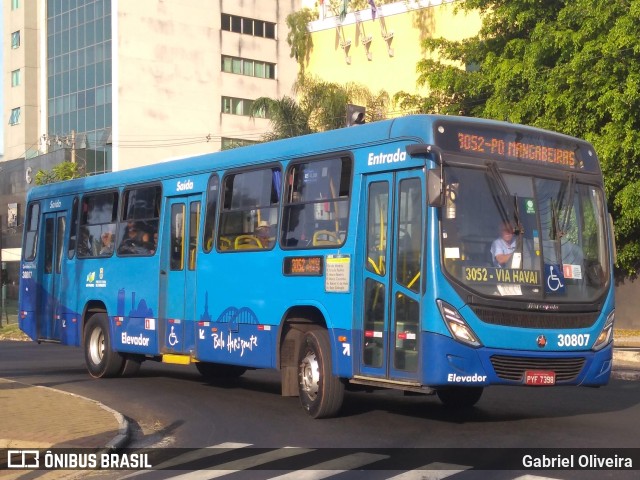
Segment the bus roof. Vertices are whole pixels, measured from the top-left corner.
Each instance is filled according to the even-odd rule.
[[[264,143],[190,157],[108,173],[35,187],[29,191],[29,199],[35,199],[50,196],[111,188],[125,184],[129,185],[188,175],[193,175],[243,166],[262,164],[267,162],[320,155],[383,143],[393,139],[402,139],[418,143],[434,143],[434,126],[442,122],[481,127],[486,127],[539,136],[552,136],[560,141],[579,143],[590,147],[588,143],[578,139],[557,133],[536,128],[499,121],[467,117],[439,115],[409,115],[388,120]]]

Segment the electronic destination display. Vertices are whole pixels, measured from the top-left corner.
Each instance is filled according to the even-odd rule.
[[[513,129],[498,127],[490,127],[468,123],[450,123],[445,121],[436,124],[434,133],[437,145],[445,151],[483,157],[489,159],[518,161],[548,165],[565,169],[599,172],[599,168],[596,155],[590,145],[585,142],[575,141],[549,133]]]

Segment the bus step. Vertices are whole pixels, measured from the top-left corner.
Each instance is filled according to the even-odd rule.
[[[193,362],[191,356],[187,355],[168,354],[162,354],[162,362],[172,364],[188,365]]]
[[[61,342],[60,340],[56,339],[38,338],[37,341],[37,343],[51,343],[60,344]]]
[[[369,386],[379,388],[388,388],[414,392],[430,395],[435,393],[435,390],[429,387],[423,386],[419,383],[376,378],[371,377],[356,376],[348,381],[353,384]]]

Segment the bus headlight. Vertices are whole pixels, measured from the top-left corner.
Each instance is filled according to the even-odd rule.
[[[610,343],[613,337],[613,329],[615,317],[615,309],[608,316],[604,326],[592,348],[592,350],[597,351],[603,348]]]
[[[478,339],[478,338],[456,309],[447,303],[439,299],[438,298],[437,304],[443,319],[453,338],[462,343],[476,347],[482,346]]]

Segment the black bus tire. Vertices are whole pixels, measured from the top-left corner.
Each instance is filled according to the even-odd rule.
[[[124,368],[124,358],[118,353],[112,350],[108,318],[105,313],[96,313],[90,317],[85,328],[84,335],[84,346],[85,362],[90,375],[95,378],[106,378],[118,376]]]
[[[125,358],[123,364],[121,371],[119,373],[120,376],[125,377],[131,377],[136,375],[140,369],[141,365],[141,360],[133,358]]]
[[[325,418],[335,416],[339,411],[342,405],[344,397],[344,385],[341,380],[332,374],[332,365],[331,350],[328,332],[324,329],[314,329],[305,333],[298,356],[298,373],[299,395],[302,406],[313,418]]]
[[[455,408],[471,408],[478,402],[483,392],[483,387],[452,387],[436,391],[437,395],[443,404],[448,407]]]

